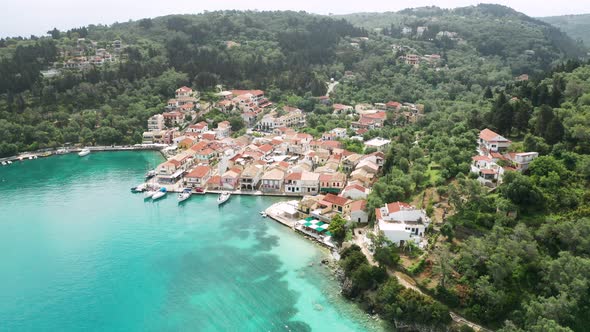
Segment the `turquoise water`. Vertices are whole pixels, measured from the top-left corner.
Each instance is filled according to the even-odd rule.
[[[172,194],[158,202],[144,202],[141,194],[131,194],[128,188],[141,182],[145,169],[162,161],[154,152],[112,152],[92,154],[84,158],[68,155],[28,161],[0,168],[0,330],[5,331],[353,331],[378,331],[382,330],[354,305],[345,301],[338,293],[338,287],[328,269],[319,263],[329,253],[275,222],[260,217],[258,213],[277,199],[233,196],[223,207],[217,207],[215,195],[193,196],[180,207]]]

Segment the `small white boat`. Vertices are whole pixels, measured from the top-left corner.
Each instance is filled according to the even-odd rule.
[[[260,211],[260,215],[264,218],[268,217],[267,216],[266,212],[264,211]]]
[[[149,199],[153,197],[153,195],[157,192],[154,190],[149,190],[144,192],[144,199]]]
[[[185,188],[182,192],[178,194],[178,203],[179,203],[186,201],[192,194],[192,190],[189,188]]]
[[[83,157],[91,153],[90,149],[86,148],[83,149],[77,154],[81,157]]]
[[[12,164],[12,161],[8,160],[6,163],[9,165]]]
[[[147,184],[143,183],[135,187],[133,187],[131,188],[131,192],[135,193],[139,193],[145,191],[147,188]]]
[[[149,170],[145,175],[145,177],[146,179],[150,179],[157,175],[156,170]]]
[[[2,165],[4,166],[8,164],[4,161],[2,161]]]
[[[226,202],[230,197],[232,195],[228,192],[222,192],[219,196],[217,200],[217,204],[220,205]]]
[[[152,197],[152,200],[157,200],[165,196],[167,192],[165,187],[162,187],[162,188],[154,193]]]

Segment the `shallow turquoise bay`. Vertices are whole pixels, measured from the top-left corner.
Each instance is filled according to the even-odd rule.
[[[329,270],[319,262],[330,253],[275,222],[260,217],[258,212],[277,200],[265,197],[232,197],[226,205],[218,208],[215,195],[196,196],[179,206],[173,194],[157,202],[144,202],[141,194],[131,194],[128,188],[141,182],[147,168],[161,162],[161,156],[151,152],[93,153],[85,158],[68,155],[22,162],[0,168],[0,331],[381,331],[380,327],[353,304],[345,301],[338,293],[339,289]]]

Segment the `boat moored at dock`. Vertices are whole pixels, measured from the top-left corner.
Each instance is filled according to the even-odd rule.
[[[181,203],[187,200],[192,194],[192,190],[189,188],[185,188],[182,192],[178,194],[178,203]]]
[[[83,149],[77,154],[81,157],[87,156],[91,152],[90,149],[86,148]]]
[[[217,200],[217,204],[220,205],[224,204],[230,198],[231,194],[231,193],[224,191],[219,196]]]
[[[138,193],[146,191],[147,187],[147,184],[143,183],[139,185],[131,188],[131,192],[134,193]]]
[[[146,172],[145,176],[146,180],[148,180],[152,178],[157,175],[157,174],[156,170],[148,170],[150,171]]]
[[[152,199],[154,201],[159,199],[165,196],[167,192],[166,188],[164,187],[161,188],[153,194]]]

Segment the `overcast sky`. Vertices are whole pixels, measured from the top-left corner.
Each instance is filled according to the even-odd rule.
[[[322,14],[342,14],[358,12],[373,12],[396,11],[409,7],[418,7],[432,5],[447,8],[472,5],[482,2],[474,0],[415,0],[411,1],[389,0],[269,0],[113,0],[86,1],[60,0],[25,0],[11,1],[7,0],[1,5],[0,16],[0,36],[18,36],[41,35],[54,27],[62,30],[90,24],[108,24],[149,17],[155,17],[170,14],[198,13],[207,10],[233,9],[272,10],[301,10]],[[571,0],[555,2],[546,0],[496,0],[491,2],[507,5],[530,16],[546,16],[590,13],[590,0]]]

